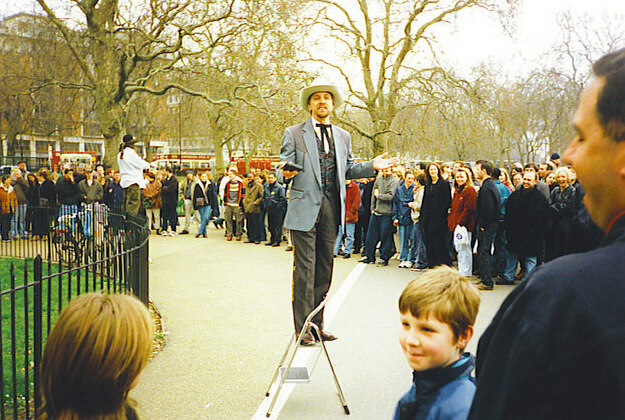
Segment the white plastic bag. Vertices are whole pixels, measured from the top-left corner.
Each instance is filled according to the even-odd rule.
[[[469,236],[467,228],[461,225],[457,225],[454,231],[454,241],[453,239],[454,246],[457,250],[460,248],[469,244]]]

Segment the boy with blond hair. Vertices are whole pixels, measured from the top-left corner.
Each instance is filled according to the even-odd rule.
[[[413,372],[413,384],[409,391],[399,400],[393,420],[465,420],[469,412],[476,387],[471,376],[475,361],[474,356],[463,352],[474,333],[473,328],[480,304],[479,292],[467,277],[462,277],[458,271],[447,266],[439,266],[424,273],[405,288],[399,299],[399,307],[401,323],[399,338],[400,345]]]

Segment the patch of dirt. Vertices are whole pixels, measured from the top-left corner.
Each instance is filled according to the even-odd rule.
[[[167,333],[164,328],[163,324],[162,317],[157,307],[150,300],[149,305],[149,311],[151,316],[153,320],[154,332],[154,336],[152,352],[150,359],[156,356],[164,347],[166,343],[166,337]]]

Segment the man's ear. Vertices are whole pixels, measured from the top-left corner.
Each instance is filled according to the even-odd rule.
[[[463,335],[462,335],[458,338],[457,343],[458,347],[463,349],[467,346],[474,334],[474,327],[471,325],[467,327],[467,328]]]

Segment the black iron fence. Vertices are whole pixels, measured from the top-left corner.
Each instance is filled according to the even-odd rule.
[[[85,206],[62,206],[58,208],[28,208],[24,229],[18,221],[0,243],[0,418],[35,418],[35,408],[40,407],[39,384],[39,372],[43,346],[59,313],[72,298],[83,293],[99,290],[133,293],[147,305],[148,301],[148,244],[149,232],[144,218],[112,213],[106,206],[96,204]]]

